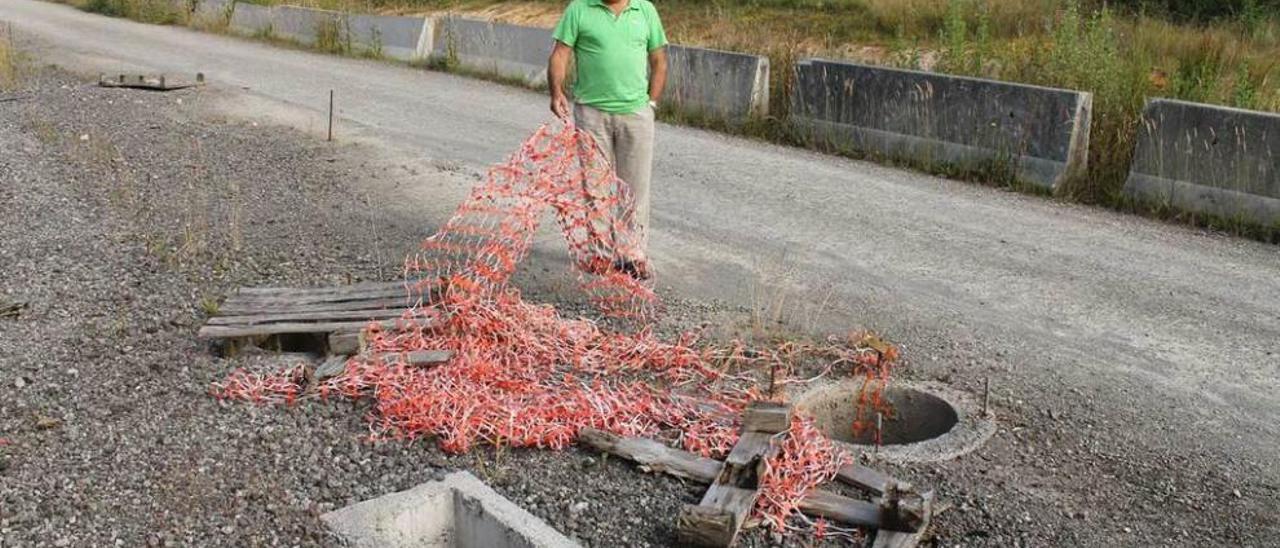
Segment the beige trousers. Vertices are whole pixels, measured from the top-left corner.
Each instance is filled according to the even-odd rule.
[[[590,133],[605,151],[619,178],[629,185],[634,201],[635,220],[640,239],[640,250],[642,254],[647,252],[650,211],[650,184],[653,159],[655,128],[655,113],[649,105],[634,113],[626,114],[616,114],[606,113],[586,105],[577,104],[574,111],[575,124]],[[622,257],[628,259],[638,260],[645,257]]]

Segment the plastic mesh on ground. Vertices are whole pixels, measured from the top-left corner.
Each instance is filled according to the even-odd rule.
[[[614,258],[638,256],[626,185],[617,179],[588,135],[571,127],[543,126],[504,164],[494,168],[439,232],[425,241],[420,252],[406,260],[406,289],[421,301],[394,329],[371,325],[365,334],[371,353],[350,359],[341,375],[308,388],[308,370],[300,367],[265,375],[238,370],[212,389],[217,397],[265,403],[292,403],[305,398],[369,398],[374,405],[370,428],[375,437],[435,438],[446,452],[466,452],[477,444],[562,449],[575,443],[579,430],[588,426],[622,435],[656,438],[711,458],[723,458],[737,441],[741,411],[750,400],[767,399],[786,384],[804,382],[791,376],[799,358],[822,360],[831,371],[885,377],[893,355],[855,338],[814,345],[786,343],[767,349],[751,349],[740,343],[704,344],[693,333],[665,341],[646,326],[658,303],[651,285],[612,269]],[[805,526],[822,535],[835,530],[822,522],[808,523],[794,511],[799,500],[817,485],[830,479],[849,458],[816,431],[808,418],[798,417],[789,431],[776,439],[782,450],[767,466],[755,515],[777,530]],[[508,280],[529,251],[537,225],[549,211],[555,216],[567,241],[582,289],[604,314],[634,319],[631,331],[609,331],[590,319],[562,317],[554,306],[526,302]],[[449,350],[455,354],[449,362],[425,368],[368,357],[374,354],[405,353],[416,350]],[[863,405],[876,405],[879,395],[867,391]]]

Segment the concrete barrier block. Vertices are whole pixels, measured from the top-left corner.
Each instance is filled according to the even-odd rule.
[[[1155,99],[1147,102],[1138,131],[1135,154],[1125,189],[1128,194],[1144,201],[1182,210],[1250,221],[1265,225],[1280,226],[1280,114],[1268,113],[1166,99]]]
[[[460,67],[466,70],[499,77],[519,80],[530,86],[545,86],[547,61],[553,46],[552,30],[548,29],[521,26],[452,16],[448,16],[439,21],[439,27],[435,33],[431,56],[455,62]]]
[[[668,78],[663,101],[668,102],[681,111],[734,121],[767,114],[769,94],[769,63],[766,57],[725,51],[674,45],[669,45],[668,50]]]
[[[579,546],[536,517],[512,503],[466,472],[455,472],[438,481],[423,484],[409,490],[380,497],[330,512],[321,516],[322,521],[350,547],[440,547],[469,546],[499,548],[571,548]]]
[[[796,63],[790,116],[799,131],[828,146],[927,164],[973,169],[1011,168],[1017,179],[1053,190],[1070,177],[1083,174],[1087,161],[1092,98],[1090,93],[939,74],[813,59]]]
[[[323,10],[283,5],[273,8],[271,32],[273,36],[308,45],[315,45],[321,32],[330,32],[333,40],[345,40],[345,22],[343,14],[335,11]]]
[[[387,16],[350,14],[347,18],[348,28],[353,42],[358,46],[390,58],[408,61],[427,59],[433,42],[432,26],[426,17]]]
[[[234,32],[246,35],[254,35],[271,32],[273,23],[273,8],[240,2],[236,2],[230,13],[230,29]]]

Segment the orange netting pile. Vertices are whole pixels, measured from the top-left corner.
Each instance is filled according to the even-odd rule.
[[[342,374],[307,390],[308,373],[304,366],[264,375],[238,370],[213,388],[218,397],[266,403],[291,403],[305,397],[372,398],[371,429],[375,437],[435,437],[446,452],[464,452],[479,444],[562,449],[575,443],[580,428],[590,427],[622,435],[660,439],[705,456],[721,458],[736,444],[741,410],[752,400],[771,398],[778,387],[806,381],[792,378],[801,356],[822,359],[827,369],[884,379],[893,356],[852,339],[819,345],[784,344],[766,349],[700,343],[695,333],[664,341],[648,326],[658,303],[652,286],[614,268],[616,258],[639,256],[627,186],[614,175],[605,156],[586,133],[571,127],[545,126],[536,131],[507,163],[493,168],[441,230],[423,243],[421,251],[406,261],[406,291],[420,303],[391,329],[372,324],[365,334],[370,353],[352,358]],[[799,500],[820,483],[830,480],[849,456],[836,448],[802,416],[777,440],[782,450],[768,464],[755,514],[777,530],[805,525],[820,533],[831,531],[825,523],[808,524],[794,511]],[[591,319],[562,317],[554,306],[528,303],[508,281],[529,250],[539,222],[546,212],[553,212],[567,240],[582,289],[605,314],[634,320],[627,332],[607,330]],[[368,357],[373,354],[402,353],[417,350],[449,350],[455,354],[447,363],[422,368]],[[864,405],[880,401],[873,392]]]

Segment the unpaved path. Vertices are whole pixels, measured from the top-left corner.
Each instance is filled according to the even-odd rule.
[[[957,500],[958,509],[939,525],[943,539],[956,543],[1137,545],[1202,543],[1208,538],[1265,546],[1280,534],[1280,467],[1275,465],[1280,429],[1280,248],[1102,211],[678,127],[661,127],[656,176],[654,253],[662,277],[677,293],[750,306],[753,287],[779,285],[794,293],[786,308],[810,327],[835,329],[869,324],[904,345],[912,376],[941,379],[974,392],[990,376],[1004,430],[977,456],[917,471]],[[140,25],[28,0],[0,3],[0,17],[51,45],[39,55],[89,72],[151,69],[173,73],[203,70],[228,96],[222,108],[238,117],[283,120],[316,134],[329,88],[337,90],[343,136],[375,144],[386,158],[471,171],[498,160],[545,118],[545,100],[537,94],[458,77],[374,62],[333,58],[180,29]],[[466,185],[407,174],[367,183],[389,211],[420,211],[428,225],[458,202]],[[541,254],[559,254],[548,237]]]

